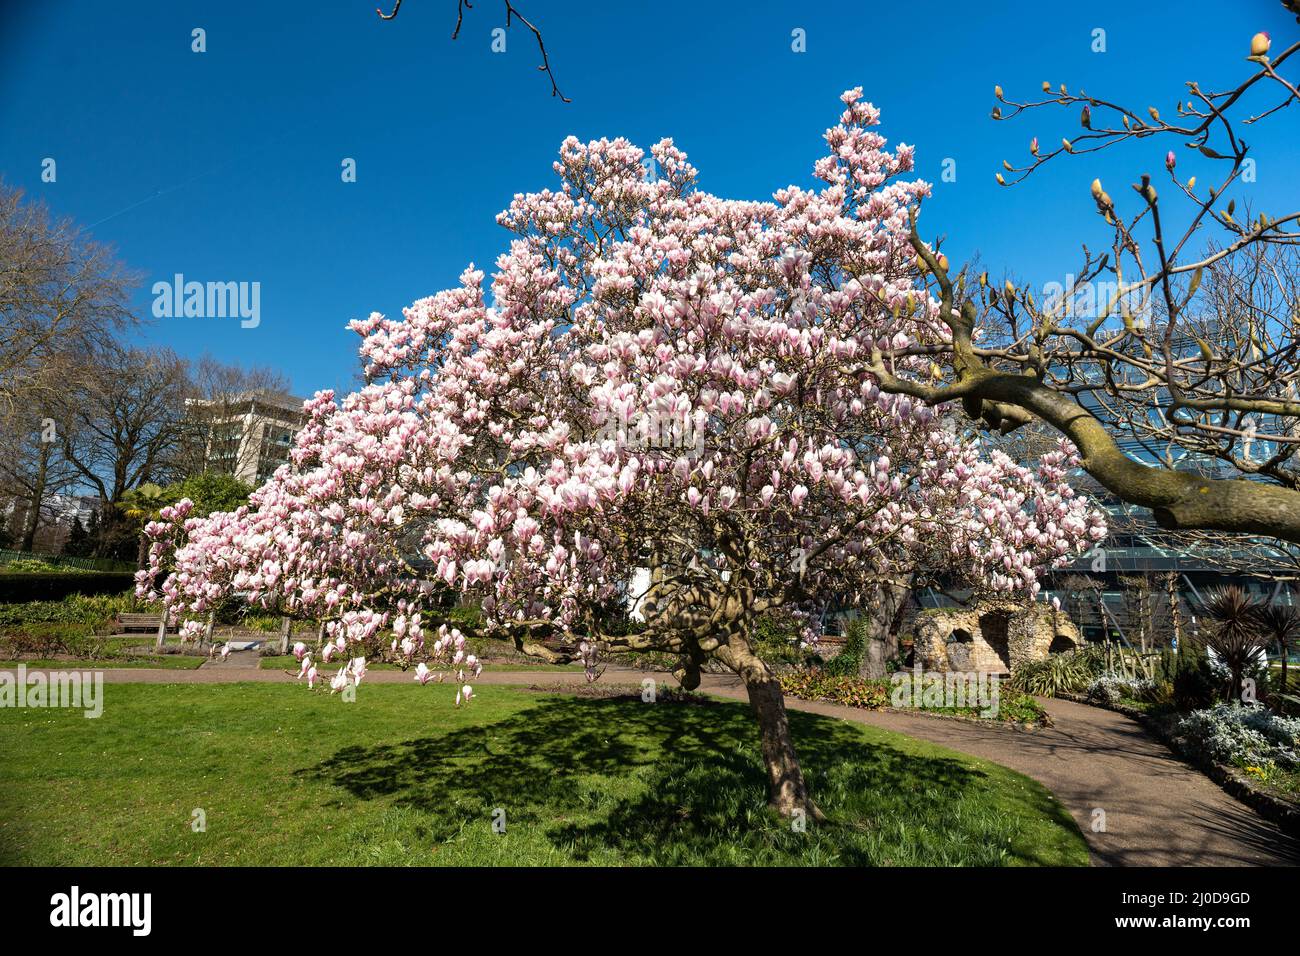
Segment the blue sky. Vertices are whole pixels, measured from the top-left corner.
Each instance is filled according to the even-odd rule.
[[[1032,134],[1050,144],[1078,129],[1072,113],[991,122],[995,82],[1011,96],[1032,96],[1044,79],[1158,107],[1169,116],[1187,78],[1217,90],[1246,75],[1249,36],[1263,28],[1284,44],[1300,30],[1275,0],[1185,0],[1170,16],[1131,2],[864,4],[860,2],[517,2],[542,31],[567,105],[551,97],[531,36],[516,24],[501,55],[491,51],[492,29],[505,25],[499,2],[478,0],[453,44],[454,1],[408,0],[396,20],[381,23],[370,0],[67,2],[0,6],[0,176],[88,226],[146,278],[135,300],[148,317],[152,283],[178,272],[193,280],[260,282],[261,323],[248,330],[237,319],[153,318],[138,336],[188,355],[271,365],[286,372],[298,394],[353,382],[357,339],[343,325],[374,310],[395,314],[410,301],[451,285],[469,260],[489,269],[508,238],[493,218],[514,193],[554,185],[550,164],[563,137],[625,136],[644,146],[671,135],[700,170],[702,187],[722,195],[764,199],[789,182],[806,183],[843,89],[857,84],[882,111],[885,136],[918,146],[918,173],[937,185],[923,221],[956,259],[978,251],[986,267],[1036,282],[1060,281],[1078,261],[1079,243],[1104,239],[1087,187],[1095,175],[1121,187],[1145,170],[1160,175],[1167,143],[1150,139],[1103,159],[1075,158],[1008,190],[993,181],[1002,158],[1023,159]],[[1252,197],[1263,203],[1293,194],[1300,161],[1300,114],[1283,113],[1249,132],[1260,166]],[[357,163],[357,182],[343,183],[340,163],[349,156]],[[191,52],[191,30],[206,30],[207,52]],[[45,157],[57,160],[57,182],[40,181]],[[956,160],[957,181],[939,182],[944,159]],[[1106,53],[1090,50],[1096,28],[1106,30]],[[806,31],[806,53],[791,50],[794,29]],[[1209,162],[1180,152],[1180,170]]]

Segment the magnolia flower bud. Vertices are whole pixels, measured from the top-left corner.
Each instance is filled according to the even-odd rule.
[[[995,96],[1000,99],[1003,97],[1003,88],[999,85],[995,85]]]
[[[1051,92],[1051,85],[1049,81],[1043,81],[1042,88],[1043,92]]]
[[[938,265],[941,271],[947,272],[949,265],[948,257],[944,254],[940,253],[937,258]]]
[[[1006,181],[1001,173],[997,173],[995,177],[999,185],[1006,186]]]
[[[1090,123],[1091,115],[1089,106],[1085,105],[1082,109],[1080,116],[1080,123],[1082,127],[1091,129]]]
[[[1038,155],[1039,148],[1037,136],[1031,139],[1030,150],[1032,155]]]
[[[1092,182],[1091,187],[1091,192],[1094,198],[1095,199],[1099,200],[1104,193],[1103,187],[1099,178],[1095,178]]]
[[[1167,169],[1171,171],[1175,168],[1176,162],[1176,157],[1174,152],[1171,150],[1166,153],[1165,164]]]
[[[1259,32],[1252,37],[1250,47],[1251,56],[1265,56],[1269,51],[1271,44],[1271,38],[1269,34],[1265,32]]]
[[[1150,204],[1155,204],[1157,197],[1156,190],[1150,184],[1148,177],[1143,176],[1141,184],[1133,184],[1133,188],[1137,192]]]

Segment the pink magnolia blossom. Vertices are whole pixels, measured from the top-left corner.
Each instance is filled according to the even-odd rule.
[[[441,623],[436,596],[452,588],[484,609],[485,629],[526,642],[550,635],[584,663],[604,646],[689,648],[727,660],[756,614],[777,606],[800,610],[814,629],[827,605],[870,602],[882,577],[918,569],[952,575],[980,590],[1032,600],[1043,572],[1063,565],[1106,534],[1100,513],[1065,480],[1077,462],[1068,443],[1029,464],[1019,464],[961,425],[953,411],[882,393],[866,366],[873,352],[944,342],[948,333],[918,280],[908,236],[908,209],[931,192],[912,172],[912,148],[886,149],[875,108],[850,89],[813,172],[820,185],[780,187],[768,201],[726,199],[701,190],[685,154],[667,139],[650,148],[662,174],[652,183],[643,178],[643,151],[625,140],[563,141],[554,188],[517,195],[497,220],[512,236],[490,279],[471,264],[454,287],[417,301],[393,319],[377,313],[353,322],[368,383],[342,399],[323,391],[310,400],[290,460],[237,511],[196,519],[183,501],[149,525],[149,568],[138,575],[138,593],[197,618],[233,595],[264,609],[325,621],[324,662],[337,652],[351,658],[331,681],[333,691],[362,680],[367,654],[419,661],[417,681],[446,666],[462,684],[457,704],[473,697],[468,681],[481,670],[460,632]],[[634,638],[602,631],[594,611],[627,601],[630,570],[653,560],[676,591],[657,594],[644,634]],[[711,632],[690,629],[689,610],[716,609]],[[899,358],[900,370],[929,371],[919,359]]]

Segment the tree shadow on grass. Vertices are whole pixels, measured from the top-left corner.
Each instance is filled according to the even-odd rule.
[[[924,804],[965,799],[983,787],[988,775],[951,758],[917,756],[866,739],[859,729],[833,718],[791,712],[792,729],[814,796],[832,819],[800,833],[768,812],[756,724],[747,706],[715,702],[646,704],[634,699],[582,699],[545,696],[525,710],[498,722],[390,745],[348,747],[299,774],[340,787],[361,800],[387,800],[428,813],[433,839],[449,839],[461,830],[466,819],[487,821],[496,807],[506,809],[509,827],[540,827],[551,842],[579,861],[613,849],[625,862],[710,864],[832,862],[858,866],[890,861],[915,822],[919,828],[958,830],[970,824],[930,818]],[[977,844],[979,833],[944,833]]]

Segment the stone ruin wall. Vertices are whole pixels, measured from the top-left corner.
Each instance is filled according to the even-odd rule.
[[[1042,660],[1052,653],[1078,646],[1083,642],[1077,628],[1065,615],[1044,604],[1018,605],[985,604],[967,608],[917,611],[903,627],[914,635],[914,664],[928,671],[988,672],[993,673],[1014,672],[1023,662]]]

